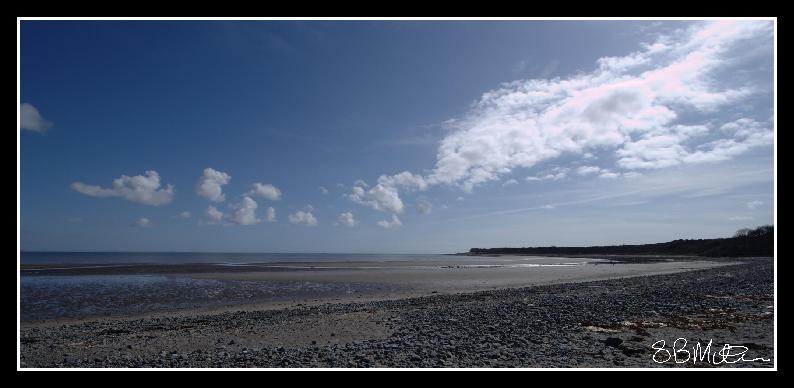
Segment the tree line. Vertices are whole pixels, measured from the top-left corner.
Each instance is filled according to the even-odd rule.
[[[535,247],[471,248],[469,254],[548,254],[589,255],[670,255],[693,256],[722,257],[733,257],[774,256],[774,227],[769,224],[752,229],[746,228],[738,230],[733,237],[727,238],[705,239],[680,239],[668,242],[651,244],[575,247]]]

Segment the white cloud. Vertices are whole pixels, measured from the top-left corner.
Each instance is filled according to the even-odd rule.
[[[577,169],[577,174],[582,175],[586,175],[593,174],[597,173],[601,171],[601,168],[596,166],[582,166]]]
[[[281,199],[282,194],[280,189],[271,184],[253,183],[253,189],[246,193],[245,195],[252,196],[256,196],[270,200],[275,201]]]
[[[276,215],[275,210],[273,207],[269,207],[266,212],[266,220],[269,222],[276,222]]]
[[[416,202],[416,207],[417,211],[421,214],[427,214],[431,213],[432,209],[432,204],[427,200],[423,198],[419,198]]]
[[[632,177],[638,176],[642,174],[631,172],[622,174],[611,171],[608,169],[604,169],[597,166],[581,166],[576,169],[577,174],[582,176],[593,175],[597,174],[599,178],[615,179],[621,176]],[[536,180],[542,180],[541,178]]]
[[[754,217],[750,216],[732,216],[727,219],[730,221],[749,221],[754,219]]]
[[[690,125],[682,120],[693,113],[716,116],[721,110],[762,89],[751,83],[727,86],[725,82],[715,82],[715,74],[732,66],[765,56],[772,58],[771,22],[734,21],[698,23],[678,37],[661,37],[641,50],[621,57],[600,58],[594,71],[565,78],[523,80],[510,83],[484,94],[467,116],[452,123],[453,131],[441,141],[436,167],[426,179],[429,183],[455,184],[468,191],[478,184],[499,178],[517,168],[530,168],[541,162],[567,154],[591,155],[594,149],[615,150],[619,166],[625,169],[660,168],[679,164],[726,160],[754,147],[770,144],[772,135],[767,125],[743,136],[739,133],[729,139],[709,140],[714,131],[700,124]],[[756,46],[755,57],[742,56],[741,50],[732,50],[738,44]],[[547,177],[533,177],[529,180],[543,180]]]
[[[619,177],[621,175],[620,174],[605,170],[599,176],[599,178],[611,179],[615,179]]]
[[[299,211],[295,213],[288,216],[290,222],[294,224],[302,224],[308,226],[315,226],[318,224],[317,220],[311,212]]]
[[[400,214],[403,209],[401,190],[424,190],[433,185],[444,184],[457,186],[469,193],[479,184],[500,179],[520,168],[530,168],[563,155],[591,159],[611,153],[616,166],[586,172],[603,178],[638,177],[632,170],[657,169],[685,164],[717,162],[731,159],[753,148],[773,144],[772,120],[745,117],[735,121],[736,112],[748,111],[743,104],[750,97],[772,98],[772,77],[763,70],[772,67],[773,22],[768,21],[709,21],[689,23],[687,27],[644,43],[640,50],[623,55],[598,59],[592,71],[579,73],[565,78],[519,80],[484,93],[463,118],[447,120],[444,125],[449,131],[439,145],[435,167],[425,176],[404,172],[391,176],[381,176],[376,186],[370,189],[359,181],[347,198],[380,211]],[[552,171],[525,178],[529,181],[561,180],[567,177],[567,170]],[[738,69],[761,78],[738,77],[733,70]]]
[[[215,207],[211,205],[207,207],[206,213],[207,217],[209,220],[208,224],[220,224],[222,221],[224,217],[224,213],[220,211]]]
[[[514,179],[510,179],[506,181],[501,185],[503,186],[507,186],[514,185],[518,184],[518,181]]]
[[[115,197],[122,198],[134,202],[154,206],[158,206],[170,203],[173,199],[174,195],[174,189],[173,185],[168,185],[164,188],[160,189],[160,175],[155,171],[146,171],[144,175],[139,175],[131,177],[124,175],[114,180],[111,188],[104,188],[94,185],[89,185],[79,182],[75,182],[70,185],[72,189],[86,195],[102,198]]]
[[[358,186],[366,188],[370,186],[364,181],[365,180],[359,179],[354,182],[354,186]]]
[[[368,190],[361,186],[354,186],[351,193],[347,195],[349,199],[358,204],[368,206],[376,210],[400,213],[403,211],[404,205],[399,196],[397,189],[387,185],[379,184]]]
[[[401,222],[395,214],[392,214],[392,216],[391,221],[385,220],[381,220],[377,222],[377,225],[383,228],[390,229],[390,228],[394,228],[402,226]]]
[[[328,194],[329,190],[322,186],[318,186],[320,187],[318,188],[323,195],[324,195]]]
[[[135,224],[137,226],[143,228],[147,228],[153,226],[153,225],[149,219],[145,217],[138,219]]]
[[[197,194],[214,202],[222,202],[225,200],[225,196],[222,191],[222,186],[228,184],[231,178],[229,175],[223,172],[215,170],[211,168],[206,168],[203,172],[203,174],[199,181],[196,191]]]
[[[755,200],[757,201],[751,201],[746,204],[747,208],[751,210],[753,210],[757,208],[762,205],[763,205],[763,202],[761,201]]]
[[[358,222],[359,221],[355,220],[352,212],[345,212],[340,214],[339,213],[338,220],[339,224],[344,225],[348,227],[354,227]]]
[[[368,206],[376,210],[395,213],[403,213],[404,205],[399,195],[399,189],[403,189],[409,191],[423,191],[428,189],[429,184],[425,178],[420,175],[405,171],[391,176],[382,175],[378,178],[378,182],[375,186],[368,190],[366,184],[362,181],[356,181],[356,186],[354,186],[351,193],[346,195],[349,199],[358,204]]]
[[[378,184],[391,187],[405,188],[409,190],[418,190],[423,191],[428,188],[428,182],[420,175],[411,173],[407,171],[405,171],[391,176],[381,175],[378,179]]]
[[[29,130],[41,133],[52,127],[52,123],[42,117],[38,110],[32,105],[28,103],[22,103],[20,106],[20,128],[22,129]]]
[[[528,181],[541,181],[550,180],[555,181],[563,179],[567,177],[567,173],[565,172],[559,172],[555,174],[548,174],[541,176],[530,176],[525,179]]]
[[[231,221],[240,225],[254,225],[262,221],[257,218],[255,212],[258,205],[253,199],[245,195],[239,203],[232,205],[232,207],[235,211],[231,217]]]
[[[187,211],[184,211],[179,214],[179,216],[180,218],[187,219],[191,218],[192,215],[191,212]]]

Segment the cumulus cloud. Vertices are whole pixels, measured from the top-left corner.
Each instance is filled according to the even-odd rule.
[[[528,169],[562,156],[593,160],[597,151],[602,161],[611,155],[616,165],[577,170],[577,174],[609,179],[640,176],[634,170],[660,169],[685,164],[720,162],[736,157],[754,148],[772,145],[773,137],[771,117],[752,117],[742,105],[751,97],[771,97],[772,78],[762,68],[772,66],[773,40],[773,23],[769,21],[708,21],[689,23],[684,27],[645,43],[637,51],[596,60],[591,71],[558,78],[519,80],[484,93],[464,117],[445,122],[448,132],[438,147],[435,167],[424,176],[404,172],[391,176],[381,176],[373,188],[358,183],[348,197],[354,202],[397,215],[403,211],[402,191],[423,190],[438,184],[454,185],[467,192],[486,182],[499,180],[517,169]],[[552,181],[567,178],[567,171],[551,171],[526,178],[530,181]],[[740,77],[736,69],[748,74]]]
[[[231,178],[230,175],[220,171],[215,170],[211,168],[205,168],[203,174],[199,181],[196,191],[197,194],[214,202],[222,202],[225,200],[225,196],[222,191],[222,186],[228,184]]]
[[[582,175],[588,175],[597,173],[601,171],[600,167],[594,166],[582,166],[577,169],[577,174]]]
[[[245,195],[240,202],[232,205],[234,212],[231,217],[231,221],[240,225],[253,225],[259,223],[261,220],[257,218],[255,212],[258,205],[253,199]]]
[[[402,226],[401,222],[395,214],[392,214],[391,221],[385,220],[381,220],[377,222],[377,225],[383,228],[387,229],[394,228]]]
[[[220,211],[215,207],[211,205],[207,207],[206,214],[206,215],[209,221],[207,222],[210,224],[220,224],[222,221],[224,217],[224,213]]]
[[[75,182],[70,185],[72,189],[83,194],[95,197],[103,198],[116,197],[147,205],[158,206],[170,203],[173,199],[174,195],[174,189],[173,185],[168,185],[164,188],[160,188],[160,175],[155,171],[146,171],[144,175],[139,175],[131,177],[123,175],[113,181],[111,188],[104,188],[94,185],[89,185],[79,182]]]
[[[416,202],[416,207],[417,211],[421,214],[427,214],[431,213],[432,209],[432,204],[427,200],[423,198],[419,198]]]
[[[358,221],[354,219],[353,213],[348,211],[349,212],[344,212],[340,214],[339,213],[338,220],[337,218],[339,224],[349,227],[353,227],[358,224]]]
[[[295,213],[288,216],[290,222],[294,224],[300,224],[308,226],[315,226],[319,223],[311,212],[299,211]]]
[[[501,185],[504,186],[509,186],[518,184],[518,181],[514,179],[510,179],[506,181]]]
[[[755,200],[757,201],[751,201],[746,204],[747,208],[751,210],[753,210],[757,208],[762,205],[763,205],[763,202],[761,201]]]
[[[484,94],[466,118],[455,122],[455,130],[442,141],[435,170],[427,179],[431,182],[458,184],[466,191],[485,181],[495,180],[516,168],[530,168],[542,161],[558,157],[563,154],[584,154],[597,147],[615,149],[619,166],[628,169],[659,168],[680,164],[722,160],[739,154],[754,146],[769,144],[771,133],[767,127],[725,139],[697,144],[697,138],[714,131],[703,125],[680,125],[683,114],[694,112],[708,114],[737,102],[756,91],[752,85],[721,86],[713,80],[716,72],[746,59],[733,49],[738,45],[751,43],[765,47],[763,54],[771,53],[771,22],[720,22],[696,23],[680,37],[665,37],[639,51],[620,57],[600,58],[594,71],[562,79],[517,81]]]
[[[139,219],[135,222],[135,226],[143,228],[147,228],[153,226],[151,220],[145,217]]]
[[[318,187],[318,188],[321,193],[321,194],[326,195],[327,195],[329,191],[325,187],[321,186]]]
[[[410,190],[418,190],[423,191],[427,189],[429,184],[421,175],[411,173],[407,171],[402,172],[391,176],[381,175],[378,179],[378,184],[381,185],[391,187],[404,188]]]
[[[282,194],[280,189],[271,184],[253,183],[253,189],[246,193],[246,195],[251,196],[255,196],[263,198],[274,201],[281,199]]]
[[[403,211],[404,205],[399,195],[397,188],[380,184],[368,190],[362,186],[354,186],[351,193],[346,196],[351,200],[361,205],[368,206],[376,210],[400,213]]]
[[[613,172],[608,169],[604,169],[597,166],[580,166],[576,171],[578,175],[592,175],[597,174],[599,178],[610,179],[615,179],[621,177],[633,177],[641,174],[635,172],[621,173]]]
[[[402,189],[408,191],[424,191],[428,189],[429,183],[425,178],[420,175],[405,171],[394,175],[381,175],[378,179],[378,183],[373,187],[367,190],[368,186],[362,181],[357,181],[351,193],[346,196],[354,202],[363,205],[368,206],[376,210],[395,213],[403,213],[404,205],[399,195],[399,190]]]
[[[179,214],[179,216],[180,218],[187,219],[191,218],[192,215],[191,212],[187,211],[184,211]]]
[[[49,121],[43,118],[37,108],[28,103],[22,103],[20,106],[20,128],[26,130],[42,133],[52,127],[52,123]]]
[[[540,181],[551,180],[555,181],[563,179],[567,177],[567,173],[563,172],[559,172],[555,174],[548,174],[541,176],[530,176],[525,179],[528,181]]]
[[[620,174],[606,170],[599,174],[599,178],[610,179],[615,179],[619,177],[621,175]]]
[[[269,207],[266,212],[266,221],[269,222],[275,222],[277,221],[276,217],[276,213],[274,208],[273,207]]]

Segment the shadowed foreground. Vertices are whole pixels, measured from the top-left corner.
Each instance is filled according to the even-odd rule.
[[[26,325],[21,332],[22,367],[589,367],[694,367],[717,367],[704,361],[675,364],[674,359],[662,364],[654,362],[652,344],[665,339],[668,352],[676,338],[687,338],[689,352],[698,340],[704,348],[713,338],[712,352],[717,353],[725,343],[747,346],[746,359],[762,357],[772,361],[724,363],[717,366],[773,367],[773,270],[772,259],[753,259],[742,264],[673,274],[425,297],[389,301],[303,306],[279,310],[230,312],[199,316],[110,320],[99,320],[73,325]],[[660,362],[666,359],[665,350],[655,354]]]

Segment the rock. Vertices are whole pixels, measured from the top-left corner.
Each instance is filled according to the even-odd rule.
[[[612,347],[616,347],[620,346],[623,342],[623,340],[619,338],[615,337],[610,337],[605,340],[604,341],[606,345]]]

